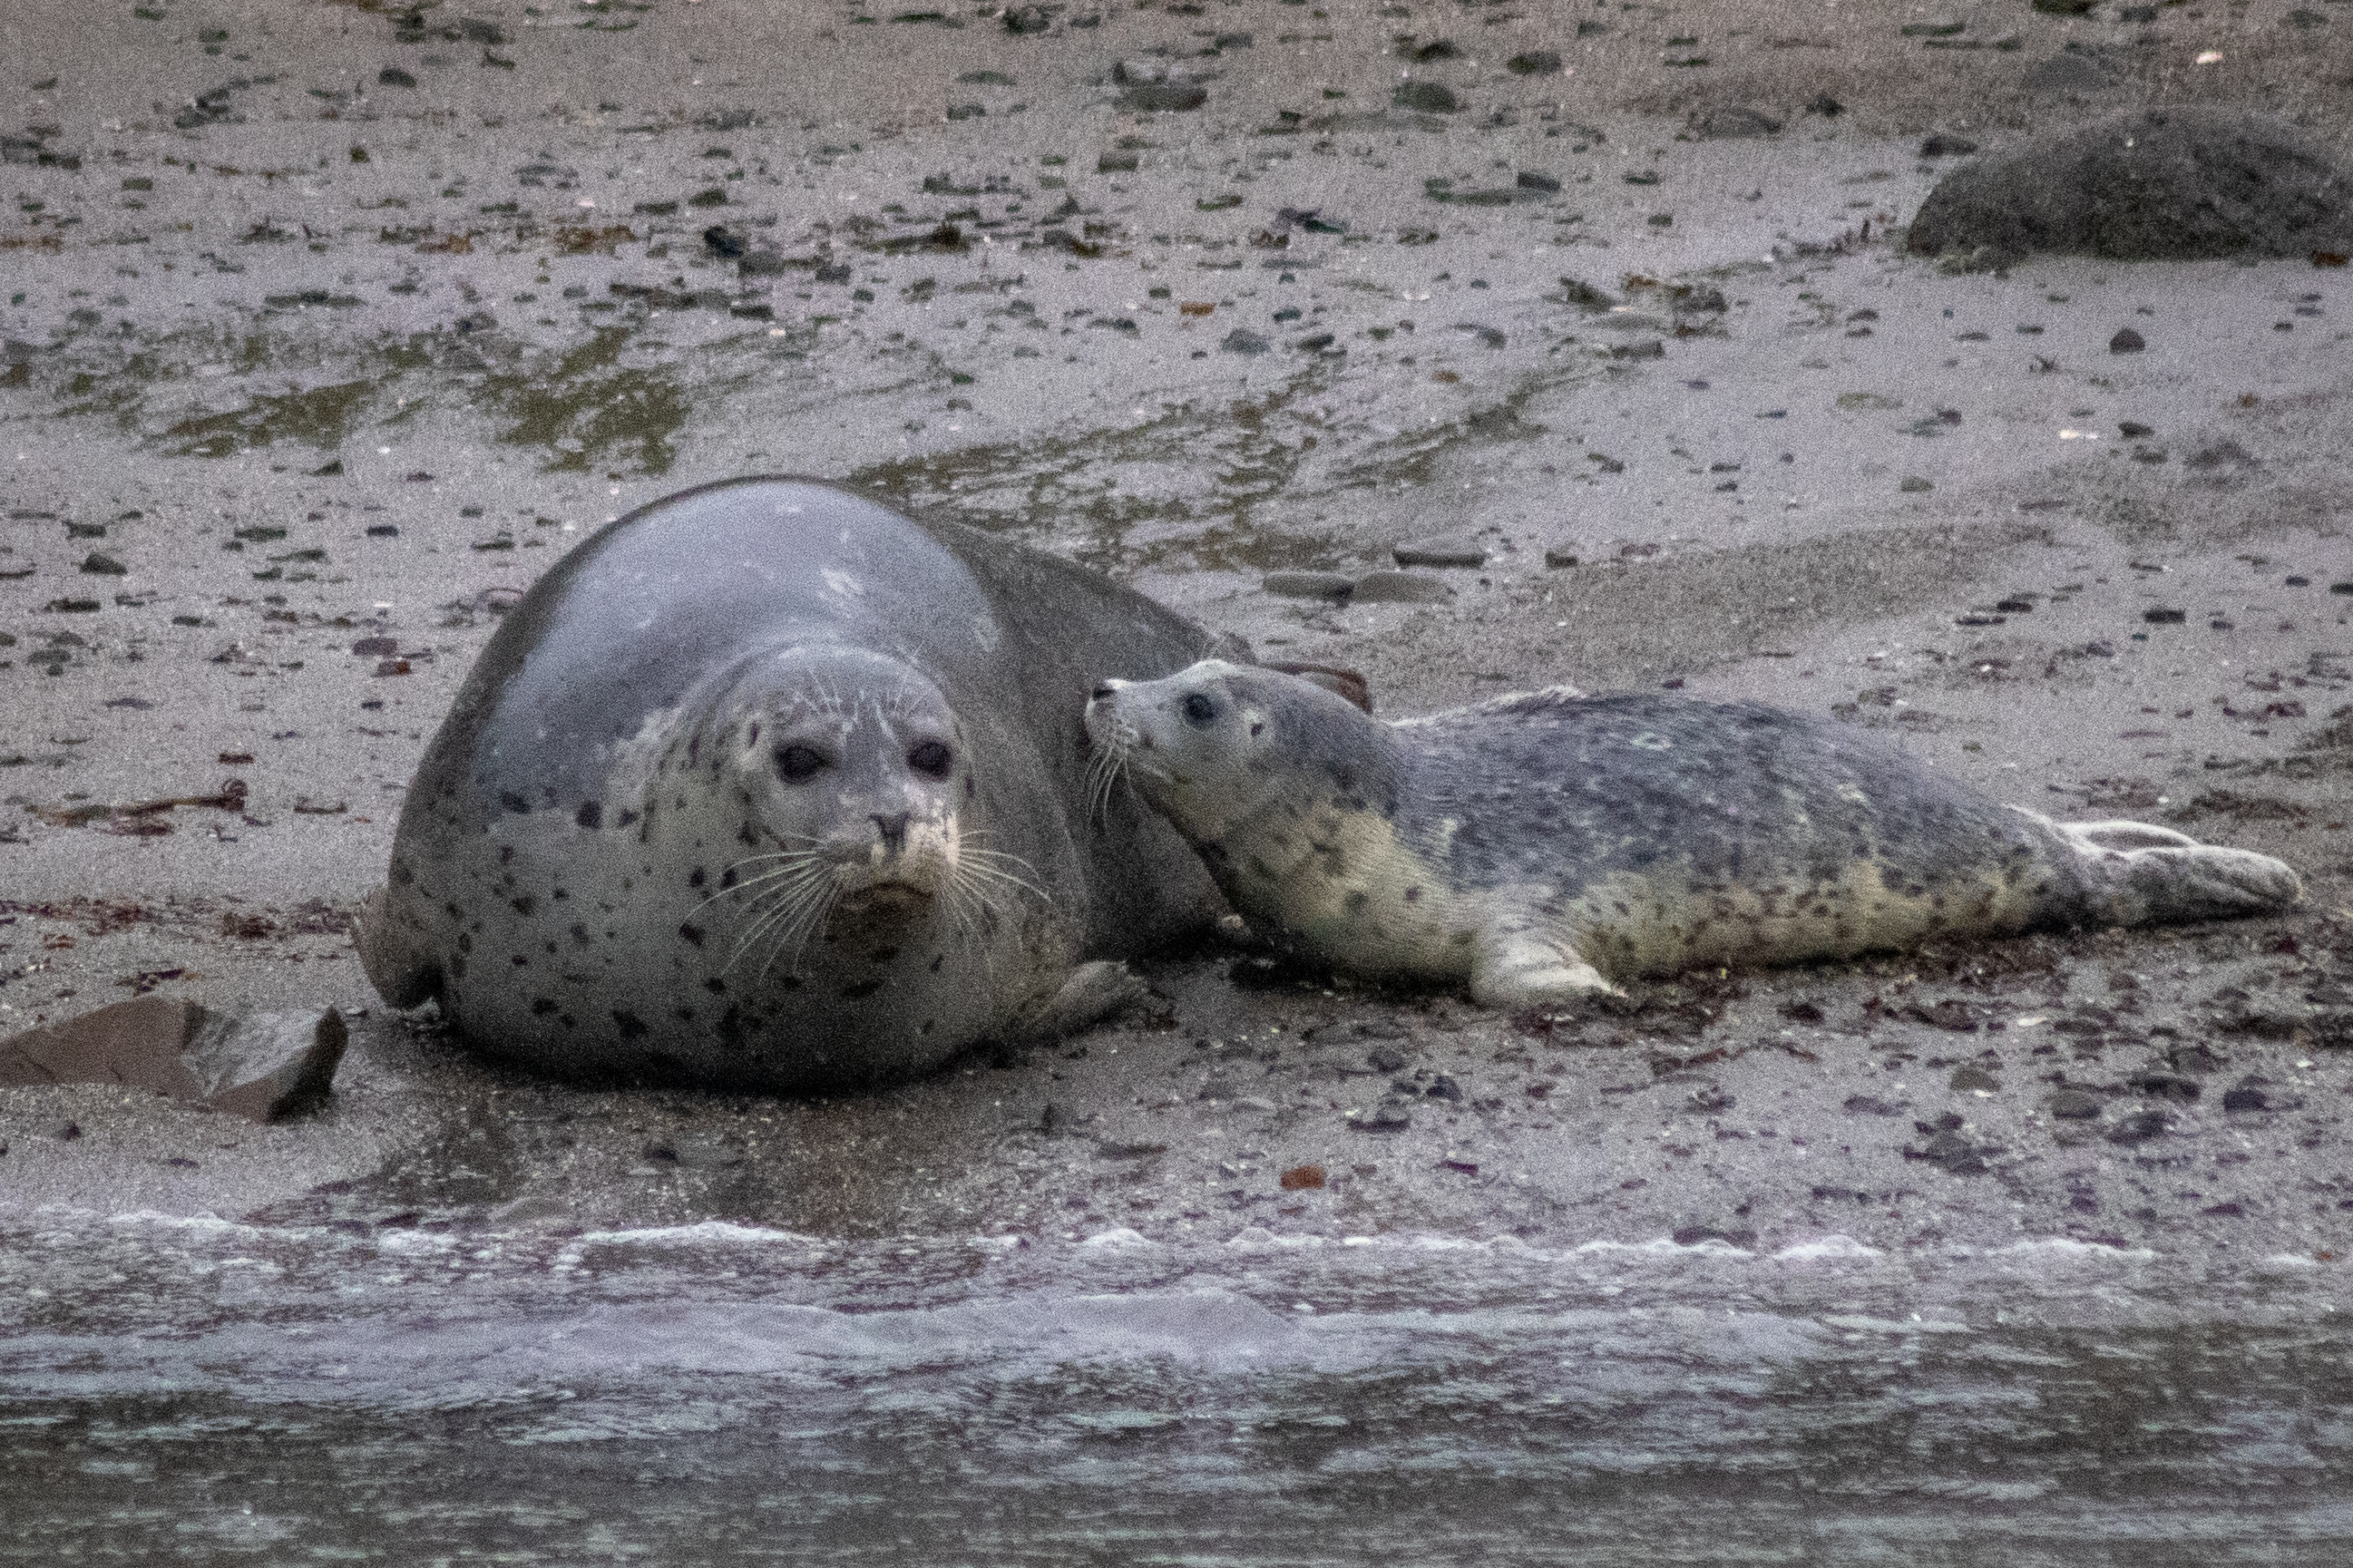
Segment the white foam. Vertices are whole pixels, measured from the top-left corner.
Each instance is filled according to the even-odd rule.
[[[1079,1245],[1087,1247],[1148,1247],[1157,1245],[1149,1238],[1130,1227],[1115,1226],[1086,1237]]]
[[[1841,1234],[1834,1234],[1808,1241],[1793,1244],[1771,1255],[1771,1260],[1778,1262],[1829,1261],[1862,1261],[1883,1258],[1886,1254]]]
[[[747,1226],[730,1221],[708,1220],[688,1225],[584,1233],[575,1240],[581,1244],[688,1247],[712,1245],[789,1245],[817,1247],[823,1245],[816,1237],[779,1228]]]
[[[1838,1314],[1822,1317],[1820,1321],[1826,1327],[1843,1331],[1895,1334],[1968,1334],[1976,1331],[1965,1323],[1952,1321],[1913,1319],[1907,1321],[1889,1320],[1857,1314]]]
[[[2068,1237],[2045,1237],[2020,1241],[1993,1251],[1987,1256],[2040,1259],[2051,1261],[2121,1260],[2137,1263],[2152,1260],[2159,1255],[2148,1248],[2119,1247],[2105,1244],[2088,1242]]]

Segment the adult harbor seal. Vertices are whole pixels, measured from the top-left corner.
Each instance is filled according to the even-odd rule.
[[[1905,946],[1938,935],[2002,935],[2038,926],[2164,923],[2279,910],[2301,896],[2295,873],[2277,860],[2131,821],[2063,824],[1987,799],[1845,727],[1760,705],[1543,690],[1385,725],[1316,686],[1212,659],[1157,681],[1102,680],[1085,713],[1089,732],[1108,761],[1198,848],[1235,910],[1262,934],[1309,957],[1374,978],[1468,984],[1482,1005],[1526,1007],[1612,988],[1614,980],[1718,963],[1784,963]]]
[[[1085,569],[953,524],[922,524],[816,481],[765,477],[711,485],[649,504],[587,540],[526,594],[488,644],[420,764],[397,829],[387,885],[363,918],[362,954],[371,983],[398,1007],[433,998],[470,1047],[560,1076],[790,1089],[923,1072],[977,1041],[1078,1026],[1133,993],[1113,957],[1215,921],[1224,907],[1196,858],[1160,818],[1122,800],[1090,814],[1081,700],[1104,668],[1148,678],[1186,667],[1210,649],[1207,633]]]

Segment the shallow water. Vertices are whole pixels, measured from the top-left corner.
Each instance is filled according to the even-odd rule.
[[[43,1211],[0,1227],[0,1471],[9,1478],[0,1551],[48,1560],[713,1561],[872,1557],[920,1562],[2228,1563],[2338,1561],[2353,1534],[2353,1361],[2338,1271],[2284,1258],[2217,1275],[2151,1252],[2042,1241],[1992,1253],[1883,1254],[1837,1238],[1763,1257],[1718,1244],[1530,1247],[1384,1237],[1307,1244],[1247,1230],[1226,1244],[1178,1250],[1116,1230],[1073,1247],[980,1239],[836,1242],[723,1224],[562,1237],[420,1227],[355,1232]]]

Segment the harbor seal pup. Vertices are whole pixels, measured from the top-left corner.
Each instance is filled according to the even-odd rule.
[[[1377,979],[1461,984],[1483,1005],[1513,1008],[1563,1001],[1632,976],[1715,963],[1778,963],[1903,947],[1934,937],[2006,934],[2038,926],[2136,925],[2277,911],[2301,896],[2295,873],[2277,860],[2130,821],[2064,824],[1996,803],[1843,726],[1759,705],[1547,689],[1386,724],[1316,686],[1213,659],[1157,681],[1103,680],[1085,714],[1090,736],[1199,852],[1236,910],[1261,934],[1314,960]]]
[[[396,1006],[433,998],[471,1048],[561,1077],[791,1090],[924,1072],[976,1042],[1075,1028],[1134,994],[1116,957],[1215,922],[1225,907],[1194,855],[1163,820],[1124,799],[1090,810],[1081,705],[1102,668],[1144,679],[1184,668],[1211,649],[1208,633],[1084,568],[950,523],[923,524],[816,481],[763,477],[697,488],[641,508],[585,542],[523,595],[486,647],[420,764],[398,825],[387,883],[363,917],[362,954],[370,981]]]

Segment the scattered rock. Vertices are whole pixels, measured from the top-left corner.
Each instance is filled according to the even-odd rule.
[[[1221,351],[1250,356],[1266,353],[1271,346],[1268,338],[1237,326],[1218,344]]]
[[[1514,55],[1505,61],[1506,69],[1514,74],[1525,76],[1556,74],[1561,71],[1563,65],[1562,56],[1553,50],[1532,50]]]
[[[2002,1087],[2000,1079],[1993,1073],[1974,1064],[1963,1064],[1953,1071],[1948,1081],[1949,1089],[1957,1091],[1997,1091]]]
[[[1752,1229],[1729,1226],[1694,1225],[1677,1228],[1672,1233],[1673,1242],[1678,1246],[1692,1247],[1709,1242],[1715,1242],[1744,1250],[1754,1249],[1757,1234]]]
[[[1398,565],[1474,568],[1485,564],[1489,557],[1488,549],[1475,542],[1451,536],[1433,536],[1420,540],[1400,542],[1393,548],[1392,554]]]
[[[2135,330],[2128,327],[2116,331],[2109,342],[2110,353],[2119,354],[2143,352],[2146,347],[2145,339]]]
[[[1358,1131],[1388,1133],[1402,1131],[1410,1127],[1412,1112],[1410,1103],[1392,1095],[1369,1110],[1359,1113],[1351,1113],[1350,1123]]]
[[[1261,587],[1265,592],[1285,597],[1345,601],[1356,588],[1356,580],[1343,574],[1325,572],[1293,571],[1268,573],[1261,578]]]
[[[1930,159],[1956,156],[1964,156],[1976,153],[1978,147],[1977,142],[1967,138],[1941,133],[1933,133],[1925,139],[1919,150],[1919,156]]]
[[[1453,591],[1443,580],[1420,573],[1376,569],[1362,575],[1355,583],[1354,600],[1358,603],[1437,603],[1451,598]]]
[[[1461,107],[1455,94],[1441,83],[1409,80],[1399,84],[1393,91],[1392,101],[1398,107],[1420,113],[1451,113]]]
[[[1283,1170],[1279,1176],[1279,1184],[1282,1190],[1288,1192],[1294,1191],[1321,1190],[1326,1186],[1326,1173],[1324,1166],[1313,1164],[1302,1164]]]
[[[2106,1133],[2107,1142],[2121,1145],[2134,1145],[2164,1135],[2168,1127],[2168,1117],[2162,1110],[2148,1110],[2133,1113],[2124,1118]]]
[[[1912,252],[1928,255],[1986,253],[2000,265],[2036,252],[2089,254],[2117,259],[2173,259],[2238,255],[2298,255],[2353,247],[2353,176],[2277,121],[2223,110],[2174,108],[2116,116],[2084,129],[2031,136],[2006,153],[1958,168],[1937,184],[1911,224],[1907,244]]]
[[[2063,1089],[2053,1094],[2048,1103],[2049,1115],[2063,1120],[2097,1120],[2103,1113],[2105,1101],[2098,1096],[2084,1089]]]
[[[216,1013],[190,1001],[150,997],[120,1004],[0,1040],[0,1086],[108,1083],[137,1088],[263,1121],[278,1121],[310,1109],[327,1096],[347,1039],[346,1025],[333,1007],[321,1012],[241,1016]]]
[[[1709,110],[1694,118],[1693,128],[1704,139],[1742,139],[1762,137],[1778,132],[1783,127],[1782,121],[1754,109],[1735,106]]]

